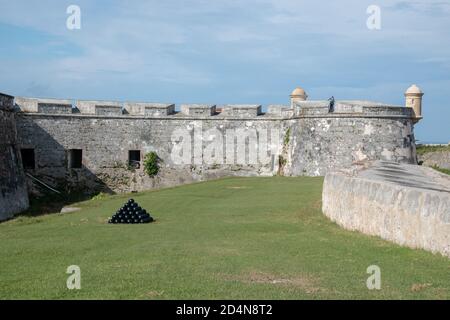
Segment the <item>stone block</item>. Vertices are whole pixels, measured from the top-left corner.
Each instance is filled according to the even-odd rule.
[[[222,111],[222,115],[226,117],[228,116],[230,117],[247,118],[251,118],[256,117],[261,114],[261,105],[224,105]]]
[[[182,105],[181,106],[181,113],[188,116],[201,117],[208,117],[216,114],[216,105],[198,104],[184,104]]]
[[[38,109],[38,113],[55,114],[71,114],[72,112],[72,104],[71,100],[46,99],[37,99]]]
[[[142,103],[128,102],[124,104],[124,108],[129,115],[133,115],[149,117],[162,117],[167,116],[173,114],[175,110],[175,104],[151,103]]]
[[[32,98],[19,97],[15,97],[15,103],[21,112],[30,113],[37,113],[38,111],[38,99]]]
[[[294,109],[289,107],[290,106],[282,105],[268,105],[267,110],[267,114],[270,115],[274,116],[291,117],[293,116]]]
[[[81,114],[100,115],[122,115],[122,104],[116,101],[86,100],[78,100],[76,103],[77,108]],[[101,107],[97,111],[97,106]]]

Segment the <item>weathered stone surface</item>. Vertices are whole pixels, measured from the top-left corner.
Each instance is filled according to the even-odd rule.
[[[15,121],[15,113],[12,111],[14,98],[8,95],[0,94],[0,221],[13,217],[15,214],[27,209],[29,205],[25,178],[21,163],[20,149],[18,148]]]
[[[293,175],[323,176],[336,168],[348,167],[357,162],[369,160],[386,160],[407,163],[416,163],[416,154],[412,122],[404,118],[360,117],[353,115],[338,115],[334,114],[326,117],[305,117],[291,122],[292,131],[291,152],[292,163],[286,173]]]
[[[36,168],[32,173],[54,187],[123,191],[142,190],[231,175],[323,175],[336,168],[351,166],[355,162],[380,159],[411,163],[416,163],[415,147],[411,113],[405,108],[364,101],[336,101],[335,112],[329,112],[328,101],[294,101],[294,107],[282,106],[269,106],[268,113],[262,113],[260,105],[237,105],[221,106],[216,110],[215,105],[181,105],[181,112],[174,112],[174,106],[169,104],[139,103],[124,103],[108,101],[80,101],[76,103],[79,112],[64,114],[39,113],[28,105],[28,99],[16,98],[16,104],[22,111],[17,119],[21,148],[36,148]],[[204,162],[211,141],[219,141],[223,156],[229,151],[237,154],[243,151],[238,149],[230,151],[226,137],[229,131],[237,135],[229,138],[244,141],[245,152],[259,145],[264,136],[270,137],[271,156],[244,163],[228,162],[224,159],[212,163]],[[147,177],[142,168],[129,170],[127,160],[129,150],[140,150],[142,159],[146,152],[154,151],[164,160],[160,173],[154,178]],[[179,130],[188,132],[186,139],[190,139],[194,153],[194,140],[202,140],[200,155],[193,156],[190,164],[175,163],[171,157],[174,149],[183,141],[183,137],[173,137]],[[83,169],[69,169],[67,152],[71,149],[83,149]],[[245,158],[250,161],[250,156],[246,153]]]
[[[102,110],[103,111],[107,112],[102,115],[107,115],[108,108],[113,110],[112,115],[118,115],[122,114],[122,105],[120,102],[114,101],[91,100],[90,100],[78,100],[76,103],[76,107],[81,114],[102,114]]]
[[[180,108],[181,108],[181,113],[188,116],[205,117],[207,117],[215,115],[216,111],[216,106],[214,105],[198,104],[182,104]]]
[[[322,198],[324,214],[346,229],[355,230],[371,235],[376,235],[399,244],[414,248],[421,248],[450,257],[450,177],[431,169],[415,165],[409,165],[392,162],[378,161],[367,167],[351,170],[328,173],[325,178]]]
[[[128,102],[124,104],[124,108],[128,114],[133,115],[152,117],[164,117],[173,114],[175,110],[175,104],[150,103],[146,103]]]
[[[294,114],[294,110],[288,106],[284,105],[269,105],[267,108],[267,114],[271,116],[279,116],[289,118],[293,116]]]
[[[31,113],[38,113],[61,114],[68,114],[72,113],[72,103],[70,100],[56,99],[27,98],[19,97],[15,97],[14,100],[16,105],[22,112]]]
[[[223,106],[222,116],[239,117],[246,118],[251,117],[249,118],[255,117],[261,114],[261,105],[224,105],[226,106]]]
[[[35,147],[36,169],[29,171],[35,176],[59,190],[70,189],[84,189],[123,192],[156,188],[227,176],[241,176],[272,175],[277,172],[277,162],[270,158],[268,162],[246,163],[225,163],[225,157],[209,163],[204,161],[204,154],[212,140],[221,139],[224,156],[227,130],[237,134],[240,133],[258,131],[271,133],[272,129],[279,127],[280,120],[267,119],[259,121],[249,121],[238,119],[217,119],[213,117],[201,120],[195,119],[171,117],[156,119],[145,117],[120,117],[77,115],[64,116],[60,115],[53,116],[38,114],[20,114],[17,121],[20,143],[23,148]],[[142,158],[147,152],[155,151],[162,160],[160,173],[154,178],[148,177],[142,168],[134,169],[128,166],[128,150],[141,150]],[[175,163],[171,156],[174,146],[184,138],[201,142],[201,150],[200,159],[193,159],[187,164]],[[79,169],[68,169],[68,153],[69,149],[83,149],[83,167]],[[180,130],[186,137],[171,136]],[[250,139],[245,142],[247,149],[249,144],[257,144]]]

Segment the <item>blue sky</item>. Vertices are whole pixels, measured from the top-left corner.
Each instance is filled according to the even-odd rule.
[[[257,0],[115,1],[45,1],[0,0],[0,91],[11,95],[82,99],[107,99],[183,103],[230,103],[287,104],[290,91],[297,86],[305,88],[311,99],[326,99],[332,95],[339,99],[366,99],[404,105],[404,90],[414,82],[425,92],[423,106],[424,119],[416,127],[416,139],[430,142],[450,142],[450,105],[447,101],[450,90],[450,1],[353,0],[331,1]],[[370,30],[366,27],[367,7],[373,4],[381,7],[381,30]],[[76,3],[81,9],[81,30],[66,29],[67,7]]]

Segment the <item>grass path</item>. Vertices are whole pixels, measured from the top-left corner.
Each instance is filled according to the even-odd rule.
[[[81,203],[82,210],[71,214],[21,218],[0,224],[0,299],[34,298],[57,299],[216,299],[315,299],[319,298],[368,299],[399,298],[450,299],[450,260],[424,251],[403,248],[380,239],[341,229],[321,214],[321,200],[322,178],[298,178],[272,177],[268,178],[231,178],[133,195],[134,199],[157,219],[156,223],[144,225],[107,225],[106,220],[129,196],[115,196]],[[369,291],[366,286],[366,268],[374,264],[381,267],[382,289],[378,291]],[[65,269],[70,265],[78,265],[81,269],[81,290],[67,290]]]

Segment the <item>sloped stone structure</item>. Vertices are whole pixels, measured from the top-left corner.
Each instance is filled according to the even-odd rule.
[[[424,249],[450,257],[450,177],[432,169],[415,165],[400,164],[395,162],[378,161],[374,163],[326,174],[324,183],[322,200],[323,204],[323,213],[333,221],[346,229],[359,231],[371,235],[375,235],[405,246]]]

